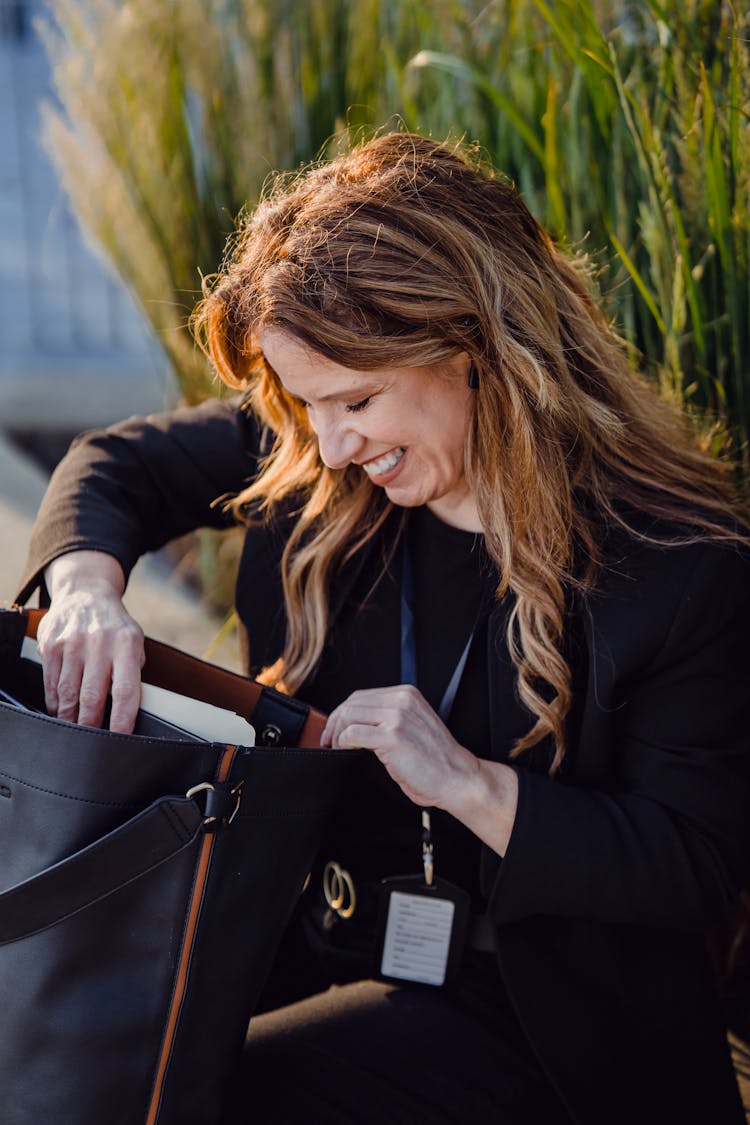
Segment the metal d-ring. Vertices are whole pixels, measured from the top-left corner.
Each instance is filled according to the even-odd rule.
[[[227,826],[231,825],[239,810],[241,802],[241,791],[244,785],[244,778],[234,788],[230,790],[230,795],[236,797],[235,807],[228,817],[220,818],[216,816],[209,816],[204,818],[203,823],[203,828],[208,828],[220,822]],[[204,781],[190,788],[186,794],[186,798],[191,799],[202,792],[216,792],[216,785],[210,782]]]

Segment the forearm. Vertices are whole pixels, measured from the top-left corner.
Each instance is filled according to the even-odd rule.
[[[117,559],[126,577],[140,556],[199,526],[225,527],[233,521],[215,501],[240,490],[255,473],[260,442],[257,426],[234,403],[212,402],[144,419],[132,419],[104,431],[87,434],[75,443],[53,474],[31,537],[27,567],[20,586],[18,600],[27,601],[52,559],[67,553],[87,550],[108,553]]]

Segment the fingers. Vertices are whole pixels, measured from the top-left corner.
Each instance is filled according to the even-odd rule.
[[[43,679],[45,695],[45,704],[49,714],[70,721],[76,721],[83,664],[74,647],[65,645],[57,630],[57,624],[52,614],[42,619],[39,626],[37,639],[43,663]]]
[[[58,718],[71,722],[77,722],[79,697],[83,671],[83,661],[75,651],[63,648],[60,673],[56,689],[58,703],[56,714]]]
[[[77,706],[78,704],[77,720],[81,724],[99,727],[103,722],[110,682],[110,664],[101,659],[88,659],[83,666],[78,691]],[[69,716],[58,713],[58,717],[65,718]],[[76,721],[74,717],[70,721]]]
[[[142,635],[131,638],[126,649],[120,653],[113,668],[111,693],[112,697],[112,708],[110,720],[110,730],[122,733],[131,733],[134,727],[140,703],[140,672],[145,659]]]
[[[46,710],[51,715],[57,715],[59,706],[58,687],[62,665],[62,653],[55,647],[47,651],[43,659],[43,679]]]
[[[351,735],[343,736],[354,727],[368,727],[379,732],[381,743],[390,733],[397,734],[399,723],[399,716],[397,711],[389,707],[360,705],[343,706],[330,716],[325,733],[329,741],[325,743],[333,748],[351,748],[358,745],[351,741]]]
[[[350,723],[342,729],[335,739],[334,748],[343,749],[379,749],[383,747],[384,740],[382,727],[365,723]]]
[[[439,717],[415,687],[401,686],[355,692],[330,714],[320,745],[344,749],[362,748],[373,752],[392,778],[414,804],[448,808],[452,799],[475,768],[477,758],[468,750],[459,744]]]
[[[145,658],[142,631],[124,609],[119,599],[63,599],[41,620],[38,637],[42,657],[46,707],[49,713],[67,721],[98,727],[103,724],[108,694],[113,698],[109,729],[122,733],[131,733],[134,727],[140,701],[140,674]]]
[[[410,685],[397,685],[389,688],[363,690],[355,692],[332,712],[321,737],[321,747],[350,748],[361,744],[364,748],[371,748],[371,737],[367,743],[352,742],[351,726],[376,728],[380,733],[379,746],[386,740],[391,741],[409,737],[409,731],[416,725],[425,725],[433,713],[418,690]]]

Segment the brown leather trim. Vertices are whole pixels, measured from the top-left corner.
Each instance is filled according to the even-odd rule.
[[[246,677],[227,671],[161,642],[145,638],[146,660],[143,671],[143,679],[147,682],[236,712],[250,721],[263,689],[259,683]],[[321,735],[326,723],[326,715],[311,708],[303,726],[299,741],[299,747],[319,748]],[[27,637],[36,638],[38,625],[45,610],[28,610]]]
[[[251,721],[263,689],[262,685],[253,680],[217,667],[165,644],[146,638],[146,661],[142,673],[145,681],[234,711]],[[305,722],[299,740],[299,746],[318,748],[326,719],[325,715],[311,708]]]
[[[33,609],[31,610],[24,610],[20,611],[27,617],[26,635],[31,639],[36,639],[37,633],[38,625],[45,612],[45,610]]]
[[[206,834],[203,839],[196,867],[196,873],[188,910],[185,932],[157,1070],[145,1125],[156,1125],[168,1064],[172,1049],[186,987],[188,972],[193,950],[197,926],[204,895],[212,850],[216,838],[215,834]],[[236,748],[229,746],[222,756],[216,776],[217,781],[225,781],[230,772]]]

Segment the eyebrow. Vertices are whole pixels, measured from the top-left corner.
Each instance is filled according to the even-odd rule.
[[[354,398],[362,399],[370,396],[383,388],[383,383],[373,383],[371,390],[362,391],[353,389],[348,391],[333,392],[329,394],[322,396],[315,401],[319,402],[338,401]],[[302,402],[309,401],[302,395],[295,394],[289,391],[285,392],[297,401]]]
[[[261,348],[262,361],[275,372],[277,378],[281,384],[285,394],[298,402],[305,403],[309,401],[302,395],[295,394],[284,387],[282,379],[278,372],[269,361],[265,354]],[[352,391],[343,391],[339,392],[333,392],[318,399],[317,402],[339,401],[347,399],[357,395]],[[376,382],[371,385],[372,389],[361,395],[360,399],[368,397],[383,390],[387,386],[388,380]],[[373,377],[377,374],[374,370],[372,373]],[[361,372],[358,374],[367,374],[367,372]]]

